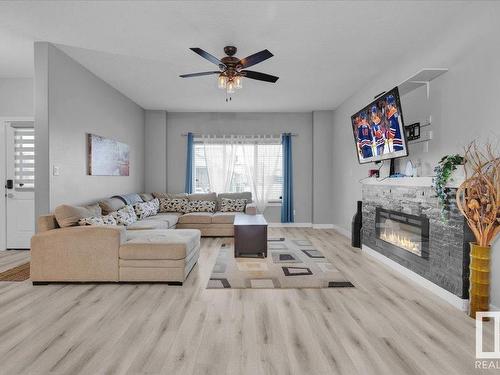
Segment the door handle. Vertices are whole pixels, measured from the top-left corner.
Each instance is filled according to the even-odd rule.
[[[6,183],[5,188],[8,189],[13,189],[14,186],[13,181],[12,179],[8,179],[7,181],[6,179]]]

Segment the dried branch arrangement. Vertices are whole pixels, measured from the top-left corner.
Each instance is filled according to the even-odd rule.
[[[465,180],[460,186],[457,191],[456,197],[458,208],[465,217],[476,239],[478,245],[485,247],[490,246],[495,237],[500,231],[500,157],[497,150],[489,143],[482,148],[480,148],[475,141],[466,147],[464,156],[466,176]]]

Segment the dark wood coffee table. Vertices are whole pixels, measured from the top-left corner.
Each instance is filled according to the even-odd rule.
[[[267,255],[267,223],[263,215],[258,214],[254,215],[239,214],[235,216],[234,225],[234,243],[235,257],[261,257],[265,258]]]

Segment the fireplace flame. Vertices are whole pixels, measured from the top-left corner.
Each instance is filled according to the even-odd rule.
[[[421,247],[420,243],[413,241],[409,238],[399,233],[395,233],[392,231],[388,234],[386,229],[380,234],[380,238],[385,241],[402,248],[418,255],[422,254],[421,253]]]

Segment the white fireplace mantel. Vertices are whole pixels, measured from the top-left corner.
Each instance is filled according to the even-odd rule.
[[[429,187],[433,185],[433,177],[429,176],[424,177],[398,177],[378,178],[372,177],[366,178],[360,181],[364,185],[395,186],[404,186],[425,187]],[[458,177],[454,178],[452,177],[446,187],[454,188],[458,187],[463,181],[463,177]]]

